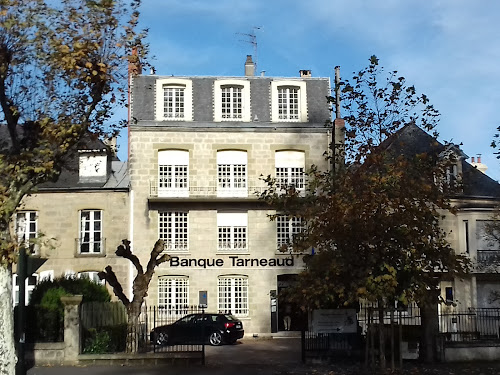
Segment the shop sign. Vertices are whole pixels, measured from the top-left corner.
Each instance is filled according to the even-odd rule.
[[[294,267],[294,257],[284,258],[241,258],[237,256],[229,256],[229,266],[232,267]],[[218,258],[181,258],[173,255],[170,260],[170,267],[199,267],[203,268],[220,267],[224,267],[226,263],[224,259]]]

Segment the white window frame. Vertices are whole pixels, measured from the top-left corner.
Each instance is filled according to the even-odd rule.
[[[278,215],[276,218],[276,229],[277,249],[279,250],[285,248],[290,251],[294,251],[293,246],[293,240],[295,235],[302,233],[305,229],[305,223],[302,218],[294,217],[289,217],[285,215]]]
[[[275,156],[275,170],[277,187],[285,189],[290,186],[294,186],[297,191],[305,191],[305,176],[304,172],[305,168],[305,151],[285,150],[283,151],[276,151]]]
[[[158,238],[164,240],[165,246],[165,250],[169,252],[187,252],[189,248],[188,238],[189,240],[189,217],[188,212],[182,211],[158,211]]]
[[[103,285],[104,286],[105,285],[105,281],[104,279],[102,280],[99,278],[98,273],[100,271],[82,271],[77,273],[76,278],[79,279],[83,278],[87,278],[97,284]]]
[[[230,80],[216,80],[214,83],[214,122],[230,121],[249,122],[251,121],[250,101],[250,83],[248,80],[238,79],[234,79]],[[227,92],[228,88],[230,95],[230,115],[223,115],[223,92]],[[239,103],[242,103],[235,107],[233,106],[234,102],[233,101],[234,88],[242,89],[240,90],[241,96]],[[238,111],[234,111],[237,107]]]
[[[54,270],[47,270],[39,272],[38,277],[38,282],[43,282],[41,281],[47,280],[52,281],[54,278]]]
[[[18,243],[20,243],[24,240],[24,245],[28,248],[31,255],[38,255],[39,251],[39,247],[38,244],[33,242],[38,236],[38,211],[29,210],[25,210],[16,212],[15,229],[17,236]],[[23,228],[20,227],[21,220],[24,220],[24,234],[23,232]]]
[[[158,121],[193,121],[192,96],[192,81],[187,79],[169,78],[156,80],[156,114],[155,119]],[[183,89],[184,92],[183,97],[183,117],[173,117],[168,114],[166,116],[164,108],[165,98],[165,93],[164,88],[176,88]]]
[[[246,151],[229,150],[225,151],[217,151],[217,197],[248,197],[248,184],[247,169],[248,159]]]
[[[271,122],[307,122],[307,104],[306,81],[285,81],[278,80],[271,82]],[[292,108],[290,104],[289,97],[286,97],[285,104],[280,96],[280,90],[285,90],[289,95],[290,89],[297,90],[297,99],[293,106],[297,108]],[[290,109],[296,109],[296,115],[294,114],[290,115]],[[286,113],[282,113],[284,108]]]
[[[248,252],[248,213],[234,212],[229,213],[225,212],[217,212],[218,247],[218,251],[223,252]]]
[[[249,303],[248,276],[242,275],[230,275],[226,276],[219,276],[218,281],[218,311],[221,313],[229,313],[237,317],[244,317],[249,315]]]
[[[189,197],[189,151],[185,150],[160,150],[158,153],[158,197]]]
[[[35,287],[38,283],[38,274],[34,273],[27,277],[25,281],[25,305],[29,304],[31,294]],[[12,301],[14,306],[18,305],[19,301],[19,290],[20,288],[18,284],[17,285],[18,275],[13,273],[12,278]]]
[[[158,305],[160,309],[164,309],[165,313],[169,316],[173,315],[176,316],[183,316],[188,313],[189,303],[189,276],[160,276],[158,279]]]
[[[78,250],[78,254],[104,254],[103,222],[103,210],[97,209],[84,209],[79,212],[79,227]],[[88,251],[82,251],[83,246],[88,246]],[[87,213],[89,214],[88,219],[83,215]],[[96,218],[96,213],[99,213],[99,218]]]

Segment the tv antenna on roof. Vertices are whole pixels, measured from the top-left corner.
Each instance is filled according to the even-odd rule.
[[[260,26],[254,26],[251,33],[238,33],[236,34],[241,35],[248,38],[244,40],[240,40],[240,41],[251,44],[253,47],[253,53],[254,61],[256,69],[257,69],[258,62],[257,51],[257,38],[256,33],[255,35],[256,30],[260,30],[263,28]]]

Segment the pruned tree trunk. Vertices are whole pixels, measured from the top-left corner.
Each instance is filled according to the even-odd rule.
[[[141,306],[136,303],[134,304],[130,304],[127,310],[128,320],[127,328],[127,332],[126,353],[135,353],[139,351],[140,345],[140,339],[141,331],[140,322]]]
[[[14,324],[12,302],[12,275],[10,269],[4,265],[0,265],[0,338],[0,375],[11,375],[15,373],[16,358],[14,336]]]
[[[133,282],[133,294],[131,302],[124,293],[123,288],[117,278],[111,266],[107,266],[104,271],[97,273],[101,280],[106,280],[113,289],[115,294],[125,306],[127,310],[128,326],[126,349],[126,353],[136,353],[140,345],[140,338],[143,333],[140,324],[140,317],[142,305],[147,294],[150,282],[156,267],[170,259],[169,254],[162,254],[164,249],[164,240],[157,240],[151,252],[150,257],[145,272],[137,256],[132,253],[129,240],[123,240],[121,245],[118,246],[115,254],[131,261],[136,269],[137,274]]]

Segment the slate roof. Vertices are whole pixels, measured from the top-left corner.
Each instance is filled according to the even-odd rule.
[[[89,182],[81,183],[79,180],[79,155],[78,150],[94,150],[104,152],[109,152],[108,146],[103,143],[99,138],[90,133],[82,139],[74,149],[70,151],[67,155],[59,177],[57,181],[44,183],[37,186],[37,191],[60,190],[71,190],[122,189],[128,189],[129,185],[128,167],[128,163],[120,161],[116,156],[112,156],[111,167],[111,172],[106,182]],[[0,124],[0,149],[4,149],[10,145],[10,138],[8,134],[7,126]]]
[[[460,197],[471,197],[500,198],[500,184],[488,176],[466,161],[467,157],[459,147],[455,145],[444,145],[438,141],[432,136],[414,124],[408,124],[399,130],[393,135],[381,143],[380,147],[399,155],[415,155],[419,153],[425,153],[438,155],[442,152],[449,148],[456,152],[460,158],[462,166],[462,173],[463,191]]]

